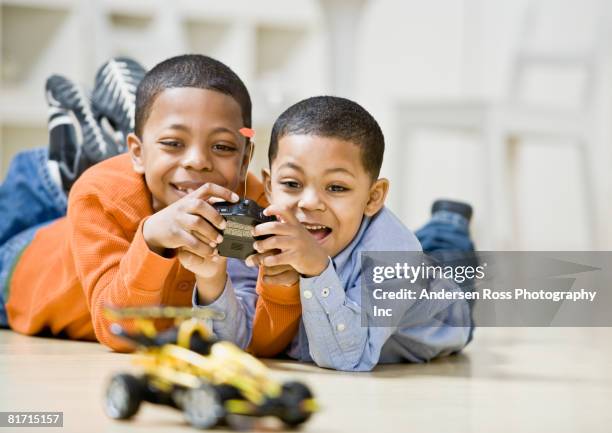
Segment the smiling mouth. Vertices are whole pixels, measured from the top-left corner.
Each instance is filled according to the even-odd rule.
[[[332,233],[332,229],[326,226],[322,225],[311,224],[305,223],[301,223],[315,239],[319,242],[323,241]]]
[[[189,186],[190,187],[175,184],[170,182],[170,186],[181,195],[186,195],[196,190],[197,188]]]

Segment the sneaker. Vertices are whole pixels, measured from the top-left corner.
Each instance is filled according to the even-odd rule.
[[[119,150],[112,136],[100,128],[93,115],[89,98],[85,91],[67,78],[59,75],[53,75],[46,81],[46,98],[49,108],[49,158],[58,163],[63,188],[67,193],[73,184],[83,171],[98,162],[118,154]]]
[[[473,211],[471,205],[463,202],[444,199],[439,199],[433,203],[431,211],[432,215],[440,211],[445,211],[457,214],[464,218],[469,222],[471,219]]]
[[[115,138],[121,151],[127,151],[126,140],[127,135],[134,130],[135,116],[135,106],[136,92],[138,85],[146,73],[145,69],[137,62],[129,58],[123,57],[117,57],[111,59],[100,67],[96,75],[94,89],[92,96],[92,107],[96,118],[101,127],[115,132]]]

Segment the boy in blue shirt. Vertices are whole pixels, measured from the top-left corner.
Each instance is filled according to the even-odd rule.
[[[376,364],[402,361],[421,362],[458,351],[468,343],[471,327],[470,308],[465,300],[449,304],[434,303],[410,310],[396,327],[362,326],[361,301],[361,251],[421,251],[419,240],[384,205],[389,186],[388,179],[378,178],[384,151],[384,137],[375,119],[355,102],[338,97],[322,96],[307,99],[292,106],[281,115],[273,127],[269,154],[270,170],[264,172],[264,186],[271,205],[264,211],[268,215],[275,215],[279,221],[260,224],[254,228],[254,236],[270,236],[254,244],[258,253],[247,260],[247,264],[260,266],[257,290],[259,296],[254,322],[250,350],[257,355],[272,356],[284,351],[292,358],[303,361],[313,361],[319,366],[341,370],[370,371]]]

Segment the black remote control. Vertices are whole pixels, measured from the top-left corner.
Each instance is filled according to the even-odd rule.
[[[276,217],[268,217],[263,214],[264,209],[255,202],[246,198],[236,203],[222,202],[213,205],[216,209],[226,220],[226,228],[221,232],[224,238],[222,243],[218,245],[218,251],[221,256],[235,258],[244,260],[249,256],[256,253],[253,247],[253,241],[264,239],[270,236],[258,236],[254,238],[251,234],[252,227],[264,222],[276,221]]]

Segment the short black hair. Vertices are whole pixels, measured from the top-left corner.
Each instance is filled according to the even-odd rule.
[[[241,107],[242,117],[245,127],[251,127],[251,118],[252,104],[247,88],[239,77],[226,65],[208,56],[192,54],[173,57],[163,61],[151,69],[144,77],[138,86],[136,94],[135,125],[135,132],[137,136],[142,137],[143,128],[150,114],[152,106],[156,98],[162,91],[172,88],[184,88],[188,87],[214,90],[232,97]]]
[[[277,154],[279,140],[288,135],[311,135],[341,139],[353,143],[361,148],[361,160],[363,166],[373,179],[377,179],[381,168],[384,152],[384,136],[381,129],[373,116],[357,103],[345,98],[330,96],[318,96],[305,99],[293,105],[283,112],[275,122],[272,130],[268,156],[270,167]]]

